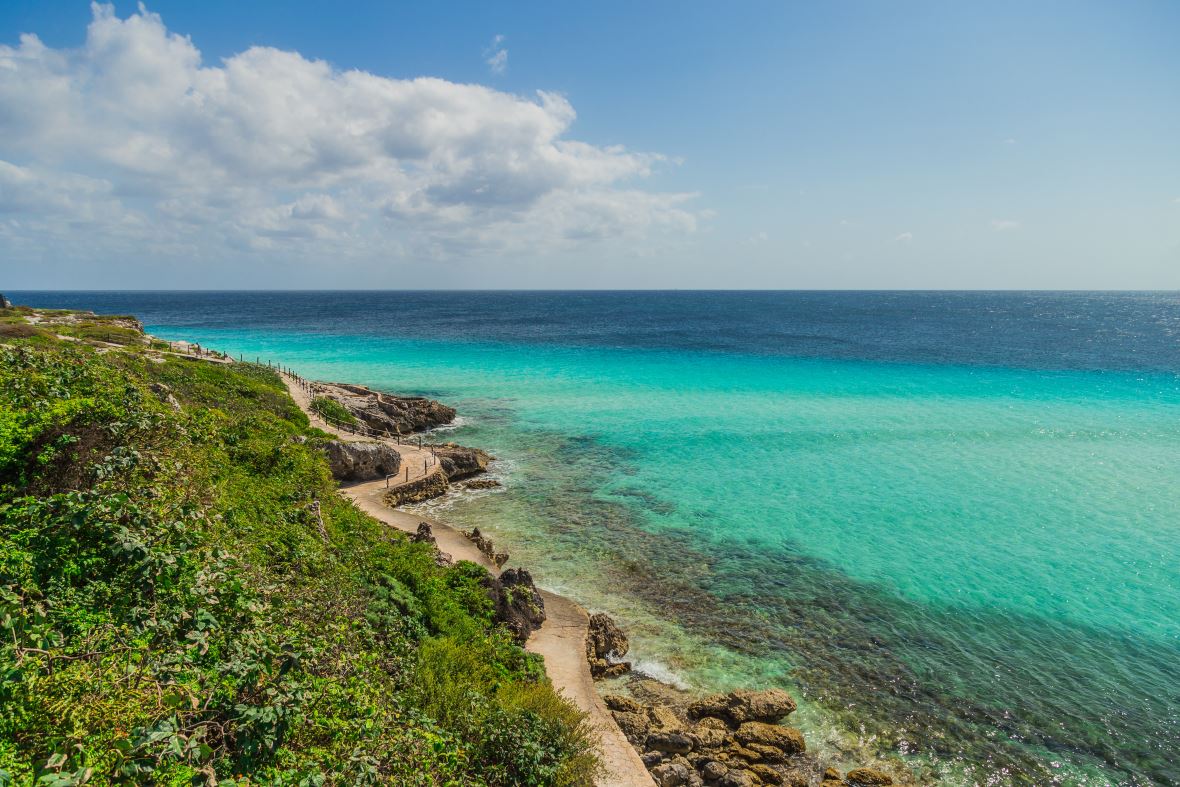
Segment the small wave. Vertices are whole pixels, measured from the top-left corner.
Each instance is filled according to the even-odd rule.
[[[429,435],[437,433],[453,431],[469,425],[473,422],[468,418],[461,415],[457,415],[450,423],[437,426],[422,434]]]
[[[656,659],[634,659],[632,663],[632,671],[639,673],[680,690],[688,690],[690,686],[676,671]]]

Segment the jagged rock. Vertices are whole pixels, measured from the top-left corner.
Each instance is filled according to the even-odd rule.
[[[335,478],[344,481],[360,481],[377,479],[397,473],[400,469],[401,457],[391,446],[381,442],[332,440],[325,443],[323,448],[327,456],[330,468]]]
[[[840,771],[832,767],[828,767],[822,772],[822,781],[842,781],[842,777]]]
[[[750,767],[749,771],[764,785],[776,785],[783,784],[785,780],[779,772],[766,765],[758,764]]]
[[[729,754],[748,763],[755,763],[761,761],[762,755],[757,751],[746,748],[735,742],[728,750]]]
[[[798,729],[754,721],[742,723],[734,737],[749,749],[759,752],[764,758],[771,759],[775,750],[787,756],[798,754],[806,750],[805,739]]]
[[[855,787],[877,787],[881,785],[892,785],[893,781],[891,777],[880,771],[870,768],[859,768],[848,771],[845,777],[846,783]]]
[[[691,773],[688,767],[680,763],[665,763],[652,768],[649,772],[653,779],[659,787],[679,787],[688,783]]]
[[[772,722],[778,721],[793,712],[797,706],[792,697],[785,691],[776,688],[762,691],[739,690],[723,694],[714,694],[689,705],[688,712],[691,717],[698,718],[708,716],[722,718],[733,726],[737,726],[749,721]]]
[[[522,568],[512,568],[503,572],[495,582],[498,587],[496,602],[496,619],[507,627],[517,641],[523,645],[527,640],[530,634],[541,626],[545,619],[544,601],[527,570]]]
[[[697,743],[697,748],[704,749],[710,749],[723,747],[730,736],[730,732],[726,726],[722,722],[720,728],[709,725],[704,725],[698,724],[693,727],[690,734],[693,736]]]
[[[650,751],[641,755],[641,760],[646,768],[649,770],[662,762],[663,758],[663,754],[655,751]]]
[[[682,754],[690,752],[693,748],[693,740],[687,735],[677,732],[661,732],[649,734],[646,741],[646,748],[667,753]]]
[[[590,664],[592,676],[596,678],[616,677],[630,670],[630,663],[617,660],[629,651],[629,642],[625,634],[609,616],[601,613],[590,615],[589,630],[586,643],[587,658]]]
[[[753,776],[748,770],[734,768],[728,771],[719,783],[720,787],[754,787],[755,783]]]
[[[12,302],[7,299],[1,292],[0,295],[0,309],[8,309],[13,308]]]
[[[729,769],[725,764],[715,760],[705,761],[699,771],[702,777],[708,781],[716,781],[721,779],[725,776]]]
[[[420,522],[417,527],[416,532],[410,537],[410,541],[416,543],[428,543],[437,546],[437,542],[432,530],[432,526],[426,522]]]
[[[435,564],[441,567],[448,567],[453,565],[453,560],[450,554],[443,552],[438,548],[436,539],[432,531],[432,526],[426,522],[420,522],[415,533],[410,536],[410,541],[416,543],[428,543],[434,547],[435,557]]]
[[[494,457],[480,449],[461,446],[453,443],[434,445],[432,449],[449,481],[455,481],[485,472],[489,463]]]
[[[643,713],[645,709],[643,705],[632,698],[621,695],[610,694],[603,697],[604,704],[612,711],[632,713]]]
[[[650,725],[646,714],[622,711],[613,711],[612,715],[620,729],[632,744],[641,748],[646,741]]]
[[[487,489],[500,487],[502,485],[498,480],[490,478],[485,479],[472,479],[464,482],[463,487],[469,489]]]
[[[672,731],[679,732],[684,730],[684,724],[671,708],[656,705],[648,709],[648,714],[654,726],[659,729],[665,731]]]
[[[456,413],[454,409],[425,397],[382,394],[362,386],[339,383],[313,383],[313,395],[326,397],[335,400],[366,426],[377,431],[398,435],[430,429],[453,421]]]
[[[498,568],[506,564],[510,557],[509,553],[496,551],[493,542],[481,533],[478,527],[468,531],[463,531],[464,536],[468,538],[479,550],[483,554]]]

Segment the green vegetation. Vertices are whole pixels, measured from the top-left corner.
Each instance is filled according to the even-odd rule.
[[[318,437],[274,373],[261,367],[156,357],[142,347],[99,352],[87,344],[37,335],[0,337],[0,784],[265,784],[534,785],[587,783],[595,768],[584,718],[552,691],[535,656],[523,652],[495,622],[479,566],[437,567],[431,546],[411,543],[340,498],[315,444]]]
[[[310,408],[330,422],[343,423],[355,427],[359,422],[353,414],[338,402],[328,397],[316,396],[310,401]]]

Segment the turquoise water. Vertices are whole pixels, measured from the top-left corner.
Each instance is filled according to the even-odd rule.
[[[438,436],[484,447],[500,457],[494,468],[504,488],[459,495],[421,508],[462,525],[479,524],[547,586],[618,617],[633,636],[633,656],[642,669],[697,690],[772,684],[787,686],[804,700],[799,719],[813,745],[851,766],[875,755],[924,779],[963,784],[1164,784],[1180,782],[1180,483],[1180,381],[1170,369],[1035,368],[814,357],[585,342],[505,341],[207,326],[191,314],[188,323],[149,325],[159,335],[283,362],[307,377],[350,381],[437,397],[459,408],[462,422]]]

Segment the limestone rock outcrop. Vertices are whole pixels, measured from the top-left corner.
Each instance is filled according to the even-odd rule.
[[[712,695],[691,704],[688,709],[688,713],[692,718],[712,717],[724,719],[734,727],[750,721],[766,722],[770,723],[779,721],[796,710],[797,705],[791,696],[781,689],[775,688],[761,691],[739,690],[723,694]]]
[[[398,396],[377,392],[363,386],[340,383],[327,383],[313,382],[313,396],[323,396],[338,402],[365,426],[378,432],[396,435],[406,435],[450,423],[455,418],[456,412],[453,408],[431,399],[418,396]]]
[[[362,481],[383,478],[387,475],[395,474],[400,470],[401,458],[394,448],[381,442],[332,440],[323,445],[333,476],[339,481]]]
[[[629,641],[626,635],[610,617],[601,613],[590,615],[589,630],[586,643],[587,658],[590,664],[592,676],[596,678],[616,677],[630,671],[631,663],[620,660],[629,651]]]
[[[454,481],[470,477],[486,471],[489,463],[494,457],[481,449],[465,447],[452,443],[447,443],[432,446],[433,453],[437,457],[449,481]]]

